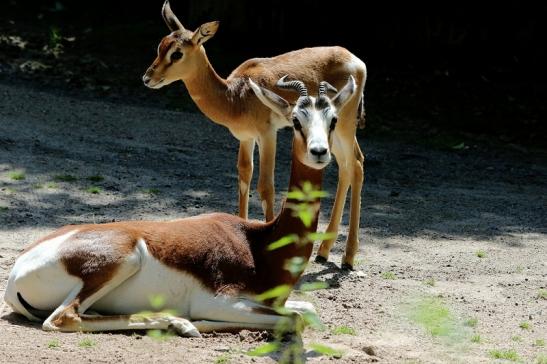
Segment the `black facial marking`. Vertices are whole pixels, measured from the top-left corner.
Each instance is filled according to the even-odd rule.
[[[321,96],[317,98],[315,105],[317,109],[325,109],[329,107],[330,106],[329,102],[327,98],[323,96]]]
[[[298,107],[303,108],[305,108],[311,105],[311,101],[309,97],[301,97],[298,103]]]
[[[331,120],[330,126],[329,128],[329,132],[331,132],[335,129],[337,121],[338,121],[337,117],[333,117]]]
[[[295,129],[295,130],[300,131],[302,130],[302,127],[300,121],[299,122],[298,118],[294,117],[293,120],[293,125]]]

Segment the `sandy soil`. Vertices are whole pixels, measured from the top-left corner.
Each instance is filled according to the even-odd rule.
[[[513,146],[469,145],[462,149],[435,148],[403,138],[392,140],[359,137],[368,160],[362,210],[361,249],[356,274],[339,270],[348,216],[344,216],[340,239],[328,265],[310,264],[304,281],[327,281],[331,288],[297,296],[314,302],[327,329],[323,331],[305,331],[304,342],[320,342],[345,351],[341,360],[322,357],[307,351],[308,362],[425,362],[492,362],[492,350],[514,349],[523,362],[533,362],[547,353],[540,340],[547,340],[547,299],[540,296],[547,286],[547,154]],[[62,224],[102,222],[125,219],[170,219],[214,211],[236,212],[236,140],[223,128],[213,124],[200,115],[73,98],[0,83],[0,296],[15,258],[24,246]],[[1,363],[63,362],[151,362],[220,363],[273,362],[274,358],[250,358],[241,353],[264,342],[264,333],[220,334],[198,339],[173,338],[160,342],[140,333],[119,334],[47,333],[3,307],[0,316]],[[288,181],[290,131],[280,131],[276,183],[279,201]],[[441,305],[447,329],[435,337],[421,316]],[[324,188],[334,194],[336,182],[336,164],[328,168]],[[325,199],[322,206],[321,228],[325,228],[332,199]],[[262,218],[258,199],[254,192],[250,212],[253,218]],[[13,180],[9,174],[15,170],[25,172],[25,180]],[[334,333],[341,325],[355,330],[355,335]],[[59,174],[77,177],[72,181],[54,181]],[[91,186],[101,187],[97,195],[87,191]],[[91,181],[89,176],[104,176],[103,181]],[[84,339],[91,339],[90,347],[82,347]]]

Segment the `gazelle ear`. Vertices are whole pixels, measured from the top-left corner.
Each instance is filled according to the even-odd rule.
[[[268,107],[273,111],[283,117],[286,117],[290,114],[291,108],[290,104],[283,98],[275,93],[262,87],[258,85],[249,78],[249,83],[255,94],[262,103]]]
[[[340,108],[345,105],[346,102],[352,97],[355,92],[356,88],[356,85],[355,80],[351,74],[346,84],[342,89],[332,100],[335,107]]]
[[[162,8],[162,15],[169,29],[173,32],[179,30],[183,30],[185,29],[172,10],[169,3],[169,0],[166,0]]]
[[[219,25],[219,21],[212,21],[214,22],[209,22],[201,25],[194,33],[192,38],[192,42],[196,45],[201,45],[209,39],[214,36],[214,35],[218,29]]]

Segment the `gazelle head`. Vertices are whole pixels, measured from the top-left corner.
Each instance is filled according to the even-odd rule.
[[[178,19],[172,11],[168,0],[166,0],[162,9],[162,15],[171,33],[163,38],[158,47],[157,56],[152,64],[147,70],[143,77],[143,81],[145,85],[151,88],[157,89],[176,81],[184,78],[194,72],[200,60],[197,56],[201,51],[202,45],[216,33],[219,25],[218,21],[205,23],[194,31],[187,30]]]
[[[355,92],[356,86],[354,78],[350,75],[346,84],[340,92],[326,81],[320,81],[318,97],[309,96],[305,84],[300,80],[286,81],[287,75],[277,81],[276,86],[286,89],[297,91],[300,95],[294,106],[277,94],[258,85],[249,79],[250,84],[254,92],[261,102],[275,112],[291,121],[295,132],[294,151],[301,162],[310,167],[317,169],[324,168],[331,160],[332,135],[337,123],[337,111],[344,106]],[[337,92],[333,99],[328,96],[328,92]]]

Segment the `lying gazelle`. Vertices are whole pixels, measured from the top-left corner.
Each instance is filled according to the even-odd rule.
[[[363,93],[366,77],[366,68],[363,62],[344,48],[338,47],[323,47],[307,48],[270,58],[257,58],[246,61],[232,72],[227,79],[221,78],[215,71],[207,58],[203,44],[215,34],[219,26],[218,22],[205,23],[193,32],[185,29],[171,9],[168,0],[166,0],[162,10],[163,17],[172,33],[163,38],[158,48],[158,55],[143,77],[143,81],[148,87],[157,89],[178,80],[182,80],[194,101],[203,113],[214,122],[227,127],[240,142],[238,161],[239,182],[239,216],[247,219],[248,211],[249,188],[253,171],[253,153],[256,141],[259,146],[260,164],[258,188],[267,222],[274,218],[274,176],[277,130],[292,123],[286,116],[279,114],[279,110],[272,111],[257,100],[250,91],[249,78],[264,87],[272,88],[280,77],[286,74],[302,81],[310,88],[317,88],[319,80],[325,80],[337,87],[343,87],[349,73],[355,78],[358,91],[338,113],[339,121],[333,136],[332,152],[336,157],[339,168],[338,186],[327,232],[333,233],[334,238],[323,242],[319,250],[318,260],[326,261],[336,238],[348,190],[351,184],[350,221],[345,253],[342,263],[345,268],[352,268],[359,244],[358,240],[364,157],[355,137],[357,117],[364,127]],[[282,97],[294,102],[294,96],[283,92]]]
[[[45,319],[42,329],[60,331],[98,331],[172,328],[183,336],[199,336],[201,332],[247,329],[273,329],[280,318],[268,303],[263,304],[252,300],[255,295],[283,284],[294,285],[299,278],[285,270],[285,261],[293,257],[303,257],[307,263],[312,252],[312,244],[290,245],[271,251],[265,249],[269,244],[289,234],[296,234],[302,239],[317,228],[319,204],[318,200],[310,202],[316,211],[312,225],[307,228],[288,206],[298,202],[287,200],[278,216],[270,222],[249,221],[232,215],[217,213],[164,222],[131,221],[103,224],[66,226],[32,244],[17,260],[9,276],[4,299],[14,310],[32,320]],[[279,86],[300,91],[300,95],[294,108],[280,96],[249,81],[250,85],[260,100],[277,112],[293,114],[294,125],[292,163],[289,190],[300,187],[306,180],[320,188],[324,168],[329,162],[338,109],[345,105],[356,93],[356,85],[352,76],[337,95],[331,99],[326,94],[331,87],[326,83],[321,84],[318,98],[309,97],[302,82],[280,79]],[[154,309],[148,299],[159,295],[165,299],[165,305],[180,316],[138,314],[143,311]],[[295,312],[313,312],[313,306],[307,302],[287,301],[284,305]],[[313,149],[323,149],[325,153],[315,154]]]

